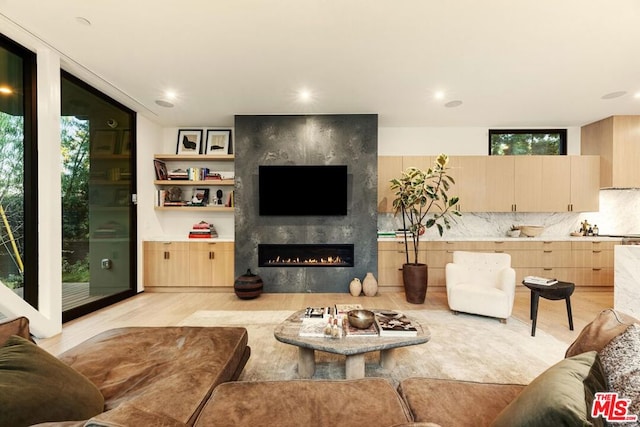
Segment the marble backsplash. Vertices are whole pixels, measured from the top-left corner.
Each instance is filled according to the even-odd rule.
[[[578,230],[582,221],[587,220],[590,224],[598,226],[601,235],[612,234],[640,234],[640,189],[609,189],[600,191],[600,211],[594,212],[530,213],[464,213],[462,217],[456,217],[451,229],[445,231],[444,237],[466,238],[481,237],[503,237],[513,224],[518,225],[541,225],[546,227],[540,237],[560,237],[569,236],[570,232]],[[378,230],[384,231],[402,228],[402,216],[395,217],[391,214],[378,214]],[[427,236],[438,237],[437,228],[427,230]]]

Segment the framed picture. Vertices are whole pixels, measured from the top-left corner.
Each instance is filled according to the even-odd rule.
[[[207,206],[209,203],[209,191],[211,191],[207,188],[196,188],[193,192],[193,197],[192,195],[191,203],[192,205]]]
[[[229,150],[231,142],[231,129],[220,130],[208,129],[206,136],[206,143],[205,147],[204,154],[229,154]]]
[[[201,146],[203,131],[200,129],[182,129],[178,131],[178,136],[176,154],[181,155],[188,155],[201,154]]]
[[[126,155],[130,155],[131,153],[131,132],[128,130],[124,130],[122,134],[122,138],[119,151],[119,154]]]
[[[154,165],[156,177],[157,180],[168,180],[168,173],[166,165],[166,163],[160,160],[154,159]]]
[[[115,150],[117,141],[117,131],[109,130],[98,130],[94,132],[94,134],[91,143],[92,151],[91,149],[92,154],[101,155],[111,155],[115,154]]]

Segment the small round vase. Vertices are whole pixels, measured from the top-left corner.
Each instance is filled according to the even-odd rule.
[[[360,280],[361,279],[355,278],[350,282],[349,288],[350,294],[353,296],[359,296],[362,291],[362,284]]]
[[[378,285],[377,281],[371,272],[368,272],[365,277],[362,283],[362,289],[366,297],[367,296],[372,297],[376,295],[378,291]]]

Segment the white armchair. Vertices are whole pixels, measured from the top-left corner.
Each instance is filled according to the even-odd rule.
[[[511,266],[511,255],[503,253],[453,251],[453,263],[446,264],[446,285],[449,308],[455,312],[463,312],[499,318],[504,322],[511,316],[514,301],[515,289],[515,271]]]

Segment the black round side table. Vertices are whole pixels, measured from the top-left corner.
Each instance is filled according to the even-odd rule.
[[[573,324],[570,297],[573,293],[575,289],[575,283],[559,281],[552,285],[542,285],[534,284],[523,281],[522,284],[531,290],[530,315],[532,322],[532,327],[531,336],[535,336],[535,332],[537,319],[538,303],[540,297],[550,300],[559,300],[564,299],[566,303],[569,326],[570,330],[574,329]]]

